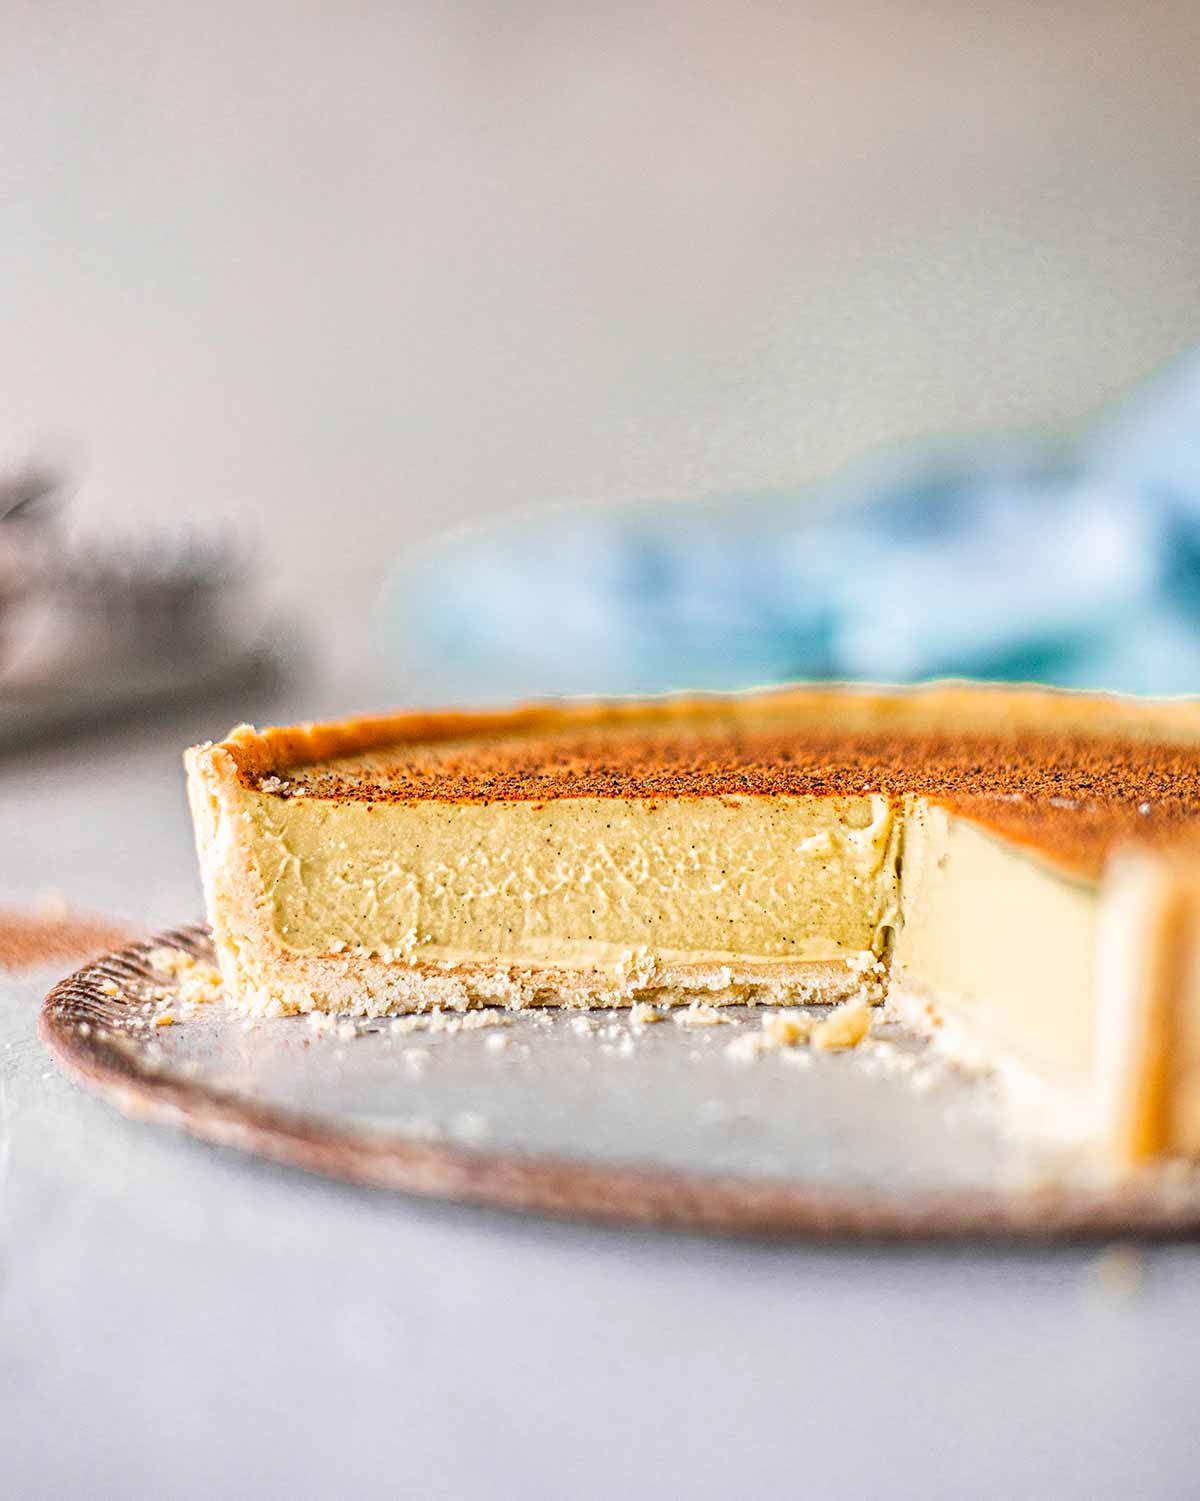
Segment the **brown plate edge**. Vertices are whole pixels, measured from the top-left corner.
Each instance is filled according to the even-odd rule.
[[[1158,1178],[1099,1190],[1050,1185],[1019,1191],[890,1196],[871,1189],[833,1190],[737,1177],[700,1175],[479,1150],[415,1139],[372,1139],[301,1116],[276,1111],[199,1083],[137,1067],[135,1048],[120,1043],[109,1031],[130,1003],[101,989],[130,979],[162,981],[147,959],[153,948],[175,947],[211,963],[213,954],[205,925],[168,930],[97,958],[57,984],[42,1003],[37,1033],[61,1071],[130,1118],[171,1125],[193,1136],[331,1178],[431,1198],[565,1219],[774,1239],[897,1241],[1006,1240],[1029,1242],[1183,1237],[1200,1232],[1200,1195],[1166,1191]]]

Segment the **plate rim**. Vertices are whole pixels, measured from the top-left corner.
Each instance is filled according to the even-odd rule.
[[[197,923],[164,930],[99,956],[56,983],[40,1005],[38,1035],[53,1061],[68,1077],[130,1118],[169,1125],[202,1140],[340,1181],[432,1199],[585,1222],[779,1240],[944,1242],[978,1240],[1036,1243],[1180,1238],[1200,1233],[1200,1194],[1167,1193],[1154,1175],[1111,1187],[1086,1188],[1048,1182],[1027,1189],[931,1190],[892,1195],[874,1188],[831,1188],[800,1183],[520,1153],[394,1134],[379,1138],[164,1071],[139,1068],[126,1031],[134,1003],[111,990],[130,980],[165,982],[148,957],[163,946],[214,962],[208,925]]]

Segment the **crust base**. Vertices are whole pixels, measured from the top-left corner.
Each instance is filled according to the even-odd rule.
[[[875,978],[838,961],[796,962],[778,965],[669,966],[632,974],[627,982],[616,985],[593,972],[561,968],[391,962],[363,954],[309,955],[267,943],[243,941],[235,957],[218,945],[223,972],[233,978],[234,1006],[249,1015],[275,1016],[322,1011],[368,1016],[424,1011],[435,1007],[461,1011],[487,1005],[519,1010],[544,1005],[569,1008],[626,1007],[643,1001],[658,1007],[685,1006],[699,1000],[716,1006],[748,1004],[828,1004],[856,997],[879,998],[882,991]]]

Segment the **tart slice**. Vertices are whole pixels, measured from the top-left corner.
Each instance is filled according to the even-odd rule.
[[[440,1005],[602,1005],[882,999],[956,1053],[993,1064],[1054,1102],[1062,1121],[1124,1162],[1162,1151],[1200,1151],[1200,945],[1200,880],[1188,849],[1200,812],[1200,706],[962,685],[893,691],[809,687],[745,696],[523,708],[491,713],[411,714],[257,732],[247,726],[186,754],[189,788],[210,920],[227,987],[239,1008],[266,1016],[318,1010],[370,1014]]]

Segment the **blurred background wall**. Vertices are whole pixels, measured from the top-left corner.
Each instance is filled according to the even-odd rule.
[[[79,524],[104,533],[184,521],[253,529],[266,553],[270,589],[295,604],[316,583],[340,622],[334,649],[349,663],[384,566],[412,541],[461,520],[567,500],[678,496],[791,484],[909,435],[1072,424],[1200,333],[1200,10],[1191,0],[1040,5],[1027,0],[814,4],[409,5],[1,2],[0,49],[0,441],[10,450],[56,444],[79,459]]]

